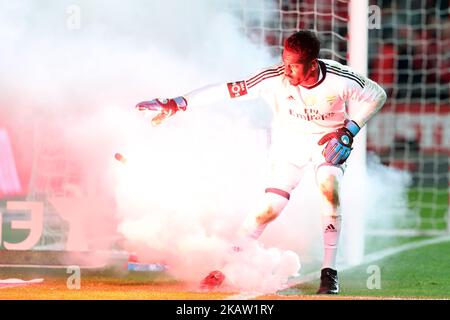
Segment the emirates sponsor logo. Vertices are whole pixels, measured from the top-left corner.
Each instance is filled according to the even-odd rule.
[[[322,114],[316,109],[303,109],[304,113],[300,113],[293,110],[294,109],[289,109],[289,113],[290,115],[306,121],[310,121],[325,120],[334,116],[335,114],[334,112],[330,112]]]

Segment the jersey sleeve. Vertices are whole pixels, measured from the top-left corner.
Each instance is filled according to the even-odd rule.
[[[383,88],[377,84],[377,83],[366,77],[349,69],[349,75],[352,79],[347,82],[347,87],[344,93],[346,100],[351,100],[356,102],[356,106],[351,110],[350,119],[356,122],[362,128],[382,107],[387,99],[387,95]]]
[[[216,103],[220,101],[237,99],[240,100],[248,100],[257,98],[269,90],[271,90],[271,82],[277,77],[283,74],[283,67],[279,65],[272,68],[267,68],[252,75],[245,80],[234,81],[232,82],[208,85],[183,95],[186,100],[189,107],[193,107],[207,105]]]

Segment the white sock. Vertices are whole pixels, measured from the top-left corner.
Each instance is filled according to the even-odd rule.
[[[341,216],[322,216],[323,229],[324,254],[322,268],[330,268],[336,270],[336,261],[338,245],[341,227]]]

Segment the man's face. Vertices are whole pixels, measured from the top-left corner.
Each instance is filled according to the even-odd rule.
[[[297,53],[284,49],[282,55],[282,59],[284,66],[284,74],[288,79],[291,85],[296,86],[303,84],[308,79],[311,74],[311,69],[312,63],[306,64],[301,61],[301,55]]]

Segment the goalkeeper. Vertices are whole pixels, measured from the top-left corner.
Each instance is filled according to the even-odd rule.
[[[142,112],[158,110],[161,112],[152,121],[157,124],[178,112],[202,105],[209,105],[221,99],[247,99],[261,96],[273,109],[273,134],[270,152],[270,170],[265,192],[265,199],[261,210],[251,214],[246,218],[242,228],[246,237],[257,240],[268,224],[278,217],[289,201],[291,192],[299,183],[308,164],[312,162],[315,172],[315,179],[321,194],[322,229],[324,250],[319,294],[337,294],[339,290],[336,261],[342,219],[340,201],[340,186],[346,167],[346,161],[351,153],[353,140],[364,125],[385,104],[386,94],[377,83],[355,72],[351,68],[331,60],[319,59],[320,41],[314,32],[306,30],[300,30],[285,40],[282,55],[282,63],[262,70],[244,80],[207,86],[173,99],[157,99],[140,103],[135,107]],[[213,271],[202,282],[203,286],[212,287],[219,285],[226,278],[220,271]],[[348,114],[347,103],[350,99],[359,104],[353,114]]]

